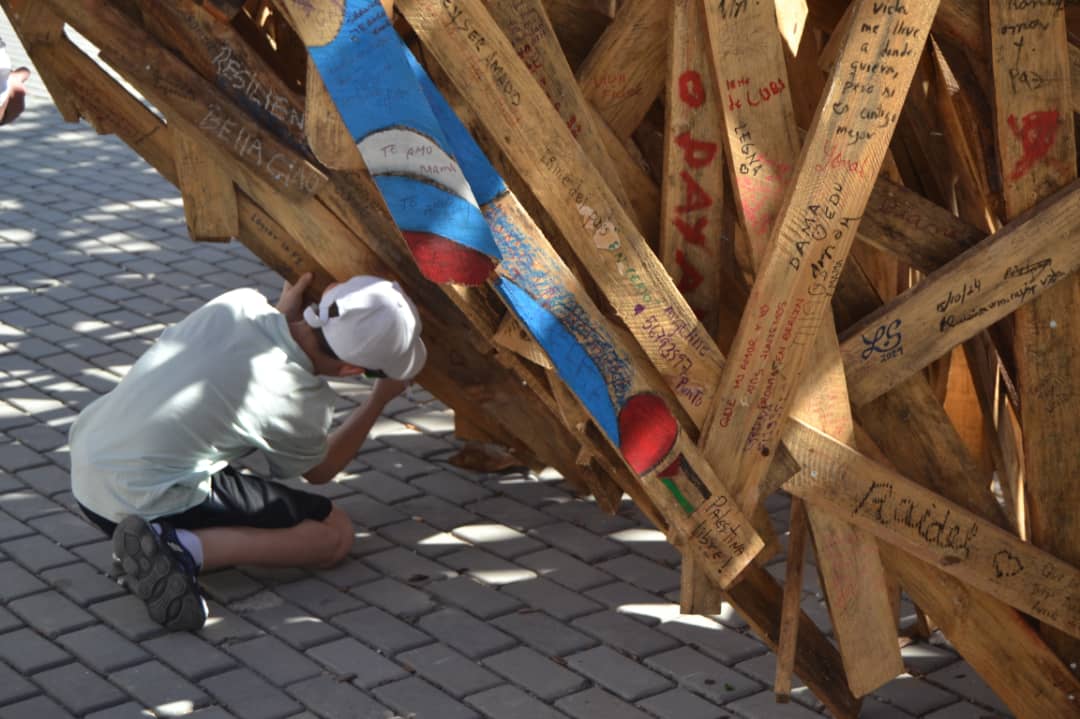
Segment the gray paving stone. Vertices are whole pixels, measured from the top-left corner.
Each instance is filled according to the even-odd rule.
[[[79,605],[85,607],[90,604],[126,594],[127,590],[111,578],[103,574],[86,562],[77,562],[42,572],[41,577],[53,587],[62,592]]]
[[[539,511],[507,497],[493,497],[476,502],[468,506],[469,510],[477,514],[513,528],[519,531],[524,531],[558,521],[556,518]]]
[[[327,619],[341,613],[354,610],[364,606],[362,601],[348,593],[324,581],[314,578],[309,578],[300,581],[282,585],[276,588],[276,593],[288,600],[306,609],[316,616]]]
[[[399,547],[365,557],[365,561],[375,569],[383,574],[414,585],[421,585],[431,581],[457,576],[457,572],[448,567],[426,558],[415,554],[404,548]]]
[[[661,594],[678,588],[680,584],[680,576],[678,572],[643,557],[633,554],[628,554],[597,564],[598,568],[622,580],[651,592]]]
[[[586,596],[617,612],[627,614],[644,623],[653,626],[680,616],[680,610],[677,602],[670,601],[658,595],[621,581],[616,581],[585,591]]]
[[[378,471],[372,470],[361,472],[355,480],[347,480],[343,483],[367,495],[384,504],[391,505],[397,502],[420,495],[420,491],[407,482]]]
[[[139,642],[162,634],[165,630],[150,618],[144,603],[134,595],[127,594],[119,597],[90,605],[89,610],[109,625],[115,628],[132,641]]]
[[[365,463],[375,469],[400,479],[406,480],[419,475],[436,471],[437,467],[429,462],[392,447],[386,447],[370,452],[364,452],[362,456]]]
[[[12,632],[0,635],[0,658],[22,674],[31,674],[72,661],[70,655],[51,641],[28,628],[21,628]]]
[[[461,506],[491,496],[491,492],[478,483],[461,477],[448,471],[435,471],[412,480],[410,484],[427,494],[436,496],[454,504]]]
[[[954,693],[946,691],[929,682],[917,679],[909,674],[904,674],[872,692],[874,696],[900,708],[909,714],[920,716],[958,701],[959,697]]]
[[[443,601],[464,610],[481,619],[488,619],[512,612],[522,607],[522,603],[515,598],[493,589],[470,576],[463,576],[434,583],[427,586],[429,592]]]
[[[19,443],[9,442],[0,445],[0,468],[8,472],[15,472],[19,470],[48,463],[38,451]],[[34,403],[22,401],[17,397],[9,397],[8,400],[25,410],[34,413],[40,411]]]
[[[263,584],[237,569],[227,569],[225,570],[201,574],[199,578],[200,584],[207,595],[224,604],[228,604],[252,596],[263,589]]]
[[[472,525],[467,525],[454,529],[452,533],[465,541],[506,559],[511,559],[522,554],[540,550],[544,548],[544,544],[508,526],[496,523],[481,523]]]
[[[206,705],[210,699],[201,689],[185,679],[174,671],[157,661],[149,661],[111,673],[108,679],[122,688],[130,695],[147,706],[154,707],[159,714],[172,715]]]
[[[0,561],[0,601],[8,602],[19,597],[39,592],[47,588],[46,584],[14,561]]]
[[[51,590],[17,599],[8,603],[8,608],[22,619],[36,631],[47,637],[52,637],[87,626],[95,622],[95,618],[89,613],[57,591]]]
[[[987,709],[965,701],[943,708],[925,716],[923,719],[994,719],[1003,715],[997,714],[992,712]]]
[[[400,664],[458,699],[498,685],[501,681],[497,676],[480,666],[473,660],[443,644],[437,643],[399,654],[396,658]]]
[[[771,691],[765,691],[731,702],[729,708],[747,719],[818,719],[820,715],[795,702],[780,704],[775,701],[775,694]]]
[[[431,643],[432,637],[376,607],[369,607],[340,615],[334,618],[333,622],[348,634],[389,656],[411,649]]]
[[[274,636],[263,636],[250,640],[225,645],[224,649],[245,665],[258,673],[276,686],[283,686],[319,675],[322,669],[313,661]]]
[[[482,622],[457,609],[447,608],[432,613],[421,618],[417,623],[418,627],[445,644],[473,659],[477,659],[507,649],[516,643],[513,638],[495,628],[491,623]]]
[[[568,670],[558,663],[526,647],[517,647],[486,658],[481,663],[512,682],[526,689],[531,693],[548,702],[584,688],[588,682],[584,677]]]
[[[308,649],[307,654],[338,676],[339,680],[348,680],[360,688],[367,690],[379,685],[405,677],[407,672],[394,663],[349,636],[336,641]]]
[[[587,499],[577,498],[573,501],[547,505],[543,511],[565,521],[572,523],[598,535],[606,535],[623,530],[628,530],[636,526],[635,522],[627,517],[619,514],[610,514],[600,509],[593,499]]]
[[[717,706],[681,688],[676,688],[639,701],[637,705],[660,719],[726,719],[730,715]]]
[[[912,715],[905,712],[893,705],[880,701],[873,697],[864,697],[860,709],[860,719],[911,719]]]
[[[554,704],[558,708],[576,719],[651,719],[647,714],[615,696],[597,687],[595,687],[561,699]]]
[[[469,547],[441,557],[439,561],[457,571],[462,572],[487,584],[500,585],[529,580],[536,578],[536,572],[522,567],[517,564],[475,547]]]
[[[0,495],[0,507],[8,514],[21,521],[29,523],[29,519],[54,512],[62,511],[62,507],[53,502],[34,491],[27,488],[22,488],[18,490]]]
[[[394,507],[409,515],[419,517],[426,523],[445,531],[451,531],[458,527],[475,523],[479,520],[475,514],[438,497],[427,495],[420,496],[400,502]]]
[[[41,695],[16,703],[0,707],[0,719],[40,719],[44,717],[51,719],[73,719],[74,715],[65,710],[53,700],[45,696]]]
[[[295,648],[301,650],[333,640],[343,635],[341,630],[293,604],[285,602],[277,597],[278,602],[240,613],[242,616]],[[267,592],[268,595],[277,596]]]
[[[150,719],[153,715],[139,703],[132,702],[122,704],[110,707],[101,711],[86,715],[85,719]],[[231,719],[231,715],[224,712],[220,714],[210,714],[205,712],[212,711],[217,708],[206,709],[186,715],[189,719],[193,718],[202,719]]]
[[[571,625],[600,641],[626,654],[638,659],[677,647],[681,644],[673,638],[648,627],[627,615],[608,610],[575,619]]]
[[[949,649],[925,642],[916,642],[901,648],[901,654],[905,665],[914,675],[926,675],[954,663],[958,658],[957,654]]]
[[[22,621],[8,610],[4,606],[0,605],[0,634],[13,630],[22,626]]]
[[[350,556],[356,558],[360,558],[392,548],[393,544],[375,533],[358,528],[354,528],[354,542],[352,547],[349,551]]]
[[[356,524],[365,529],[374,529],[403,520],[407,516],[396,508],[361,494],[352,494],[354,495],[336,502],[352,519]]]
[[[76,561],[78,557],[44,536],[37,534],[7,541],[0,544],[0,549],[28,569],[34,572],[39,572]]]
[[[967,662],[960,661],[927,675],[926,679],[973,702],[989,707],[1001,713],[1008,713],[1008,708],[986,684],[983,680]]]
[[[303,707],[292,698],[248,669],[240,668],[224,673],[208,677],[202,681],[202,686],[233,714],[243,719],[284,719],[298,713]]]
[[[33,529],[0,510],[0,548],[5,548],[6,543],[20,537],[27,537],[33,534]]]
[[[609,647],[600,646],[567,657],[568,667],[586,676],[626,701],[632,702],[671,688],[673,684],[669,680],[620,654]]]
[[[101,530],[80,517],[69,511],[58,511],[32,519],[26,523],[61,546],[68,548],[96,541],[101,538]]]
[[[125,638],[109,626],[99,624],[58,637],[56,643],[76,656],[82,662],[103,675],[149,660],[150,655],[136,644]]]
[[[378,578],[380,574],[359,560],[349,560],[340,563],[333,568],[312,570],[315,577],[335,587],[341,591],[346,591],[361,584],[372,581]]]
[[[763,688],[760,684],[688,647],[682,647],[646,659],[645,664],[684,687],[717,703],[723,704],[759,691]]]
[[[768,651],[767,647],[755,638],[744,635],[708,617],[697,615],[680,615],[659,625],[658,630],[672,637],[687,645],[695,648],[725,664],[731,665]]]
[[[31,683],[24,677],[22,672],[12,668],[0,660],[0,707],[17,702],[35,695],[40,691],[35,685]],[[1,642],[4,637],[0,637]]]
[[[542,480],[531,474],[526,476],[519,473],[510,473],[488,481],[486,485],[524,504],[538,509],[557,504],[567,503],[576,500],[572,495],[559,489],[557,480]]]
[[[567,589],[543,577],[506,584],[499,588],[501,592],[514,596],[531,607],[543,611],[560,620],[566,621],[601,609],[601,605],[583,596],[577,592]]]
[[[622,545],[568,522],[558,522],[530,530],[530,535],[549,545],[560,549],[589,563],[594,564],[627,552]]]
[[[377,688],[373,692],[376,699],[397,711],[399,715],[414,717],[418,719],[473,719],[479,716],[474,710],[462,704],[418,677],[411,677]]]
[[[566,715],[558,711],[514,686],[504,685],[478,693],[466,698],[466,702],[476,708],[488,719],[566,719]]]
[[[190,680],[196,681],[211,675],[225,672],[235,667],[237,663],[233,658],[216,648],[196,634],[181,632],[172,632],[165,635],[143,642],[142,646],[159,660]]]
[[[547,656],[562,657],[595,646],[598,642],[593,638],[541,612],[527,611],[508,615],[492,620],[491,624],[508,633]]]
[[[237,614],[213,600],[208,600],[209,615],[206,623],[202,629],[198,631],[198,635],[212,644],[216,645],[231,641],[241,641],[259,636],[263,633],[259,628]]]
[[[663,534],[656,529],[641,527],[628,527],[608,534],[608,538],[623,545],[635,554],[639,554],[666,566],[675,567],[681,565],[681,555],[671,544],[667,542]]]
[[[539,575],[575,591],[583,592],[599,585],[610,583],[613,579],[611,575],[597,569],[557,549],[548,548],[540,551],[518,557],[515,562],[532,570]]]
[[[386,707],[376,702],[366,694],[350,684],[339,682],[327,676],[322,676],[296,683],[287,687],[288,693],[301,702],[306,707],[321,717],[333,718],[344,717],[351,719],[390,719],[394,713]]]
[[[354,587],[350,591],[365,602],[397,616],[406,618],[420,616],[434,609],[436,604],[428,594],[393,578],[383,578],[378,580]]]
[[[73,663],[35,674],[33,680],[50,696],[76,715],[82,715],[121,703],[126,699],[126,695],[116,687],[85,666],[77,663]]]
[[[771,653],[766,653],[737,664],[735,669],[741,673],[748,676],[766,686],[771,686],[775,680],[776,672],[776,655]],[[799,676],[792,674],[792,681],[791,698],[806,707],[818,711],[823,709],[823,705],[820,701],[798,677]]]
[[[381,536],[392,543],[429,558],[436,558],[469,546],[465,541],[452,534],[414,519],[407,520],[381,527],[377,530]]]

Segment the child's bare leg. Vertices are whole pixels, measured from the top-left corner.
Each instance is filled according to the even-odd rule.
[[[343,560],[351,547],[355,536],[351,518],[335,505],[324,521],[305,520],[293,527],[284,529],[264,529],[238,526],[205,528],[192,531],[200,540],[203,550],[203,571],[238,565],[255,565],[285,567],[329,567]]]

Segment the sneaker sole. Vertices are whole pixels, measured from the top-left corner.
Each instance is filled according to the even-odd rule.
[[[128,516],[119,523],[113,537],[113,549],[121,564],[126,577],[127,586],[146,604],[150,617],[156,622],[173,631],[193,631],[202,628],[207,616],[202,598],[186,572],[161,544],[157,535],[147,522],[137,517]]]

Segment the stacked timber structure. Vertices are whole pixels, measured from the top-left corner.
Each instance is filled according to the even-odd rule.
[[[1080,717],[1080,445],[1076,438],[1080,384],[1079,192],[1073,106],[1080,103],[1080,49],[1068,40],[1080,19],[1066,3],[1005,0],[202,0],[0,0],[63,115],[119,136],[180,190],[194,241],[238,240],[287,278],[314,271],[316,289],[359,272],[394,277],[420,306],[432,358],[419,381],[455,411],[459,436],[505,445],[524,463],[553,466],[611,511],[626,492],[683,553],[682,608],[707,614],[727,599],[778,654],[776,692],[783,700],[796,673],[836,717],[857,717],[861,697],[903,672],[896,615],[901,590],[919,607],[923,628],[937,626],[1018,717]],[[762,568],[778,540],[761,503],[778,490],[793,496],[787,577],[779,583]],[[835,632],[834,645],[798,607],[805,547],[814,549]],[[93,59],[70,41],[74,30],[101,50]]]

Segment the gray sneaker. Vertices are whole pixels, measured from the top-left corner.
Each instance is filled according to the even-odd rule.
[[[197,567],[191,556],[178,541],[174,529],[167,522],[159,522],[163,532],[160,537],[145,519],[129,515],[118,524],[113,535],[113,552],[123,568],[125,585],[145,602],[151,619],[172,631],[194,631],[202,628],[209,614],[196,579]]]

